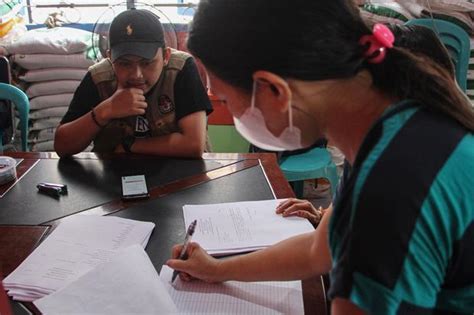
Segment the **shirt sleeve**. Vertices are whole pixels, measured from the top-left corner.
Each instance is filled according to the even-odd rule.
[[[68,110],[62,119],[60,124],[68,123],[77,119],[81,117],[88,112],[94,107],[99,104],[101,100],[99,94],[98,90],[93,81],[90,72],[88,72],[83,79],[78,87],[75,92],[72,100],[69,106]]]
[[[179,120],[184,117],[195,112],[204,111],[209,115],[212,111],[212,106],[202,82],[195,62],[193,58],[188,58],[183,68],[177,76],[175,83],[174,91],[176,119]]]

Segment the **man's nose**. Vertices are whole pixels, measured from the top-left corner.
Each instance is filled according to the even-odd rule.
[[[143,72],[140,66],[141,65],[135,65],[133,68],[131,75],[132,78],[135,79],[142,79],[143,77]]]

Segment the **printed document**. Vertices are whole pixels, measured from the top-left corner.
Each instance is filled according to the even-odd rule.
[[[275,213],[276,207],[282,200],[265,200],[263,201],[256,201],[198,205],[183,205],[183,211],[186,228],[193,220],[197,220],[196,230],[193,237],[193,241],[198,243],[211,254],[225,254],[250,251],[267,247],[293,236],[315,230],[307,219],[296,217],[283,217]]]
[[[112,257],[110,261],[99,265],[65,287],[52,294],[33,302],[44,315],[81,314],[175,314],[177,310],[158,274],[146,253],[140,245],[134,245],[120,251]]]
[[[33,301],[59,289],[76,279],[100,263],[109,260],[116,250],[136,244],[145,247],[155,225],[151,222],[143,222],[111,216],[77,215],[65,220],[7,277],[3,281],[5,288],[13,299],[23,301]]]

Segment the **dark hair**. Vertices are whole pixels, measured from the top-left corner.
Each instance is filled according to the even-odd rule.
[[[369,70],[373,77],[375,87],[387,95],[403,99],[414,99],[426,106],[442,111],[456,120],[470,130],[474,130],[474,112],[468,99],[458,88],[454,80],[447,71],[428,58],[421,57],[404,48],[396,47],[389,50],[383,62],[379,64],[369,64],[363,55],[365,48],[359,44],[360,37],[372,33],[355,9],[351,0],[311,1],[303,0],[281,1],[253,0],[201,0],[190,30],[188,45],[189,50],[202,61],[207,68],[223,80],[234,86],[250,92],[252,85],[252,74],[258,70],[267,70],[283,77],[310,81],[315,80],[338,79],[352,77],[364,68]]]
[[[436,63],[446,69],[453,78],[455,77],[455,70],[448,51],[434,31],[424,26],[418,25],[410,25],[390,24],[389,26],[395,37],[395,41],[394,45],[398,47],[402,47],[407,49],[414,54],[424,58],[431,58]]]

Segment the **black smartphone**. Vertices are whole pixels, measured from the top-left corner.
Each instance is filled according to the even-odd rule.
[[[13,107],[10,101],[0,99],[0,129],[3,130],[3,139],[0,139],[3,144],[7,144],[11,142],[14,136],[14,118]],[[0,82],[2,83],[11,84],[11,74],[9,62],[7,58],[3,56],[0,56]]]
[[[122,199],[127,200],[141,199],[149,197],[148,187],[146,182],[145,175],[133,175],[131,176],[122,176],[121,180],[122,186]]]

